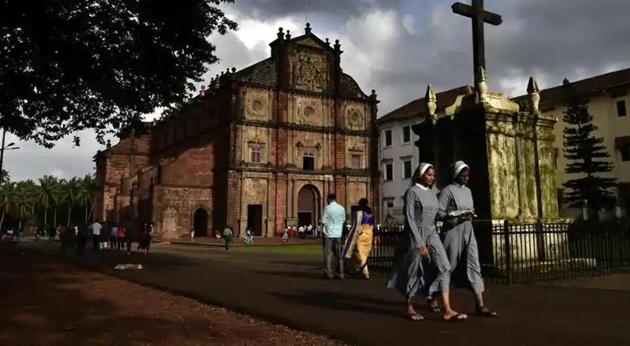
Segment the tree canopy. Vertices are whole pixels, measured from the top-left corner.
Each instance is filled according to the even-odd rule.
[[[564,155],[568,162],[565,171],[572,178],[563,184],[568,190],[564,195],[564,200],[572,207],[581,207],[584,200],[588,202],[589,209],[593,211],[612,206],[615,200],[614,194],[610,189],[616,185],[614,178],[600,175],[612,171],[613,165],[609,160],[610,156],[603,142],[603,138],[595,136],[593,132],[597,130],[585,101],[580,99],[572,86],[566,78],[562,84],[567,97],[563,119],[566,124],[563,134],[564,142]]]
[[[68,0],[34,1],[6,0],[0,2],[0,126],[24,140],[31,140],[49,147],[57,140],[70,133],[89,128],[96,130],[99,139],[109,132],[117,130],[139,120],[142,114],[153,112],[156,107],[167,107],[183,102],[210,64],[217,62],[215,47],[209,39],[212,34],[223,34],[238,27],[236,23],[225,16],[219,6],[234,0],[190,0],[168,1],[142,0]]]

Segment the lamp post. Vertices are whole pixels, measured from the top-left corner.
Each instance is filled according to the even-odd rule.
[[[3,128],[2,133],[2,140],[0,148],[0,189],[2,188],[3,172],[3,165],[4,151],[7,150],[15,150],[20,148],[16,146],[15,145],[14,141],[5,146],[5,143],[6,129]]]

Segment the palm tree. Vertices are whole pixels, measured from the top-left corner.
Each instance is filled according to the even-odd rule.
[[[93,199],[93,193],[95,184],[94,179],[91,175],[86,175],[85,177],[79,180],[79,187],[76,198],[79,202],[85,209],[85,222],[87,222],[92,211],[93,207],[92,203]]]
[[[60,186],[56,177],[45,175],[39,179],[39,185],[38,202],[42,207],[44,211],[44,224],[47,224],[47,218],[48,210],[53,206],[55,214],[53,223],[56,223],[56,208],[59,200],[60,192]]]
[[[73,207],[77,200],[77,196],[79,192],[80,188],[80,180],[75,177],[68,181],[64,181],[63,188],[63,201],[68,204],[67,220],[67,224],[70,225],[71,223],[71,212]]]
[[[35,202],[34,193],[32,186],[27,182],[21,182],[23,181],[17,183],[15,188],[16,192],[17,202],[16,200],[15,210],[17,214],[18,222],[18,229],[22,230],[22,222],[26,220],[32,216],[32,212],[33,210],[32,206]]]
[[[0,229],[2,229],[3,221],[4,223],[5,214],[12,214],[15,212],[19,198],[16,188],[16,183],[12,182],[8,182],[3,185],[2,190],[0,194],[0,207],[2,208],[2,212],[0,218]]]

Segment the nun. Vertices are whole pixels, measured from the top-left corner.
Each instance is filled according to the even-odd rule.
[[[470,169],[468,165],[462,161],[456,161],[452,167],[452,183],[442,189],[439,196],[439,205],[438,218],[443,221],[442,236],[445,249],[452,268],[452,278],[447,281],[451,281],[457,286],[466,287],[474,293],[476,298],[476,314],[487,317],[496,317],[497,313],[485,306],[483,298],[484,287],[479,260],[478,247],[471,219],[475,216],[473,199],[471,191],[467,186],[469,179]]]
[[[451,308],[450,303],[448,275],[451,269],[445,250],[436,230],[436,219],[439,206],[436,194],[432,187],[436,178],[435,170],[430,163],[421,163],[414,173],[411,184],[405,195],[405,228],[404,233],[400,238],[396,248],[395,263],[386,286],[398,290],[405,298],[406,317],[414,321],[423,320],[422,316],[415,311],[413,304],[413,298],[419,291],[426,296],[430,295],[432,290],[439,291],[442,299],[442,317],[444,321],[461,321],[467,319],[467,315],[455,311]],[[434,272],[436,275],[426,275],[427,272]]]

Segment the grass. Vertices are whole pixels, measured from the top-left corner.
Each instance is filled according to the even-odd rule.
[[[285,245],[267,245],[245,246],[231,247],[230,251],[238,252],[259,253],[279,254],[288,255],[297,255],[318,256],[322,255],[322,244],[287,244]]]

